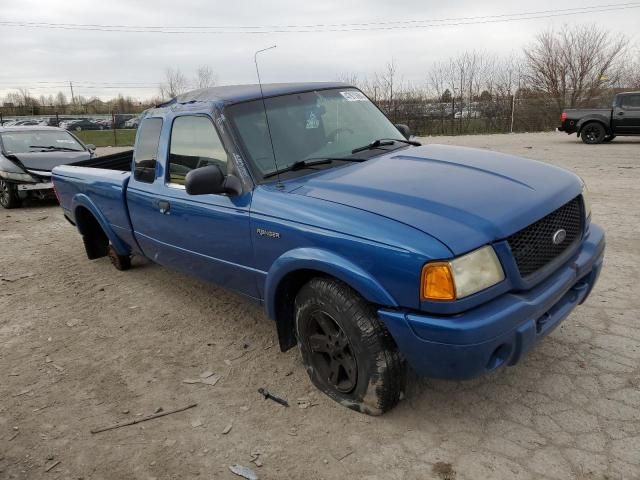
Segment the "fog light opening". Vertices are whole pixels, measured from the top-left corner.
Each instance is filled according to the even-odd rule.
[[[497,368],[501,366],[506,363],[511,353],[511,346],[508,344],[502,344],[494,350],[486,366],[487,370],[492,370]]]

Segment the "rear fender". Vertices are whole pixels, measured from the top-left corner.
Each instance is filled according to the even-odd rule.
[[[609,119],[601,115],[595,114],[587,115],[579,120],[576,125],[577,135],[580,136],[583,126],[590,122],[595,121],[599,123],[604,127],[607,134],[611,133],[610,127],[610,123]]]
[[[78,194],[73,197],[70,210],[73,212],[73,220],[76,224],[80,233],[85,235],[80,224],[78,224],[76,216],[77,209],[80,207],[84,207],[92,214],[99,224],[115,250],[120,255],[126,256],[131,254],[131,250],[114,232],[106,218],[90,198],[84,194]]]

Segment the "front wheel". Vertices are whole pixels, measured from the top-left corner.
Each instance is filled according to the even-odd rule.
[[[21,200],[18,195],[16,187],[14,184],[6,182],[5,180],[0,178],[0,204],[3,208],[8,209],[18,208],[21,204]]]
[[[377,316],[375,308],[344,283],[325,278],[314,278],[298,292],[295,302],[296,331],[304,365],[311,380],[317,388],[342,405],[354,410],[371,415],[379,415],[393,408],[399,402],[406,379],[406,365],[401,357],[391,336]]]
[[[586,144],[597,144],[602,143],[605,139],[606,135],[606,131],[603,125],[597,122],[591,122],[586,124],[583,128],[581,132],[581,137],[582,141]]]

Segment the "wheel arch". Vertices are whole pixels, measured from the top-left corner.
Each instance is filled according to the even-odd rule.
[[[583,129],[587,124],[592,123],[598,123],[602,125],[605,130],[606,134],[611,134],[610,126],[607,121],[603,117],[599,116],[586,116],[578,122],[577,126],[577,133],[578,137],[580,137]]]
[[[268,316],[276,321],[279,343],[282,351],[286,351],[296,345],[294,322],[294,300],[300,289],[311,279],[317,277],[330,277],[345,283],[365,299],[373,304],[397,307],[397,303],[390,293],[367,272],[347,259],[332,252],[320,249],[310,248],[301,248],[286,253],[277,259],[268,272],[265,287],[265,309]]]
[[[75,195],[72,201],[71,210],[73,213],[74,220],[79,232],[83,237],[89,259],[93,259],[107,256],[109,242],[119,255],[130,255],[130,249],[120,239],[115,233],[107,220],[91,200],[85,194]],[[95,251],[90,249],[95,246]],[[106,238],[106,247],[104,244]]]

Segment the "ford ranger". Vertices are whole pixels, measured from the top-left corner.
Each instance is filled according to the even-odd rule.
[[[595,109],[573,109],[565,110],[561,115],[561,125],[558,130],[571,134],[575,133],[587,144],[597,144],[611,141],[617,136],[631,136],[640,135],[640,92],[625,92],[616,95],[611,108]]]
[[[101,160],[101,166],[59,166],[53,170],[53,183],[66,218],[79,229],[89,259],[109,256],[116,269],[128,270],[135,255],[229,288],[262,305],[275,323],[282,352],[298,345],[311,382],[344,406],[369,414],[382,414],[401,399],[409,367],[422,376],[464,380],[517,362],[589,295],[602,267],[605,241],[602,228],[592,223],[586,186],[575,174],[544,163],[489,151],[439,145],[422,145],[410,139],[406,126],[394,126],[360,90],[342,83],[306,83],[257,85],[215,87],[183,94],[142,114],[133,152]],[[122,171],[129,160],[131,171]]]

